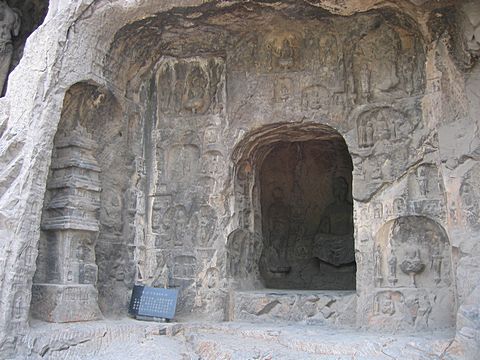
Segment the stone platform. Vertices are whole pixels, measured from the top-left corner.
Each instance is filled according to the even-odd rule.
[[[54,284],[34,284],[32,289],[34,302],[36,306],[32,307],[32,315],[36,318],[51,322],[62,322],[85,321],[98,320],[103,317],[97,303],[98,293],[97,289],[91,284],[72,284],[68,285]]]
[[[355,291],[314,291],[280,290],[267,289],[255,291],[237,291],[233,292],[229,315],[229,320],[235,320],[256,322],[275,321],[283,321],[302,322],[308,324],[327,324],[337,326],[353,326],[355,323],[355,316],[351,316],[356,312],[356,295]]]
[[[236,322],[214,323],[163,323],[143,322],[130,319],[114,321],[100,321],[84,323],[60,324],[35,323],[25,340],[26,351],[18,351],[16,359],[65,359],[90,360],[166,359],[170,360],[181,359],[265,359],[366,359],[370,360],[391,359],[427,360],[432,359],[466,359],[452,352],[453,332],[428,332],[413,334],[390,334],[333,329],[329,326],[292,324],[287,323],[279,324]]]

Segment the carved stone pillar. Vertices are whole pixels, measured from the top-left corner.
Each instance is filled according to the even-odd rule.
[[[99,178],[100,168],[93,154],[96,144],[81,127],[77,127],[73,132],[57,140],[55,145],[56,151],[51,167],[52,171],[47,186],[48,191],[41,226],[46,240],[40,250],[38,263],[40,274],[35,280],[33,287],[32,313],[35,317],[52,322],[64,322],[94,320],[102,316],[97,303],[98,293],[96,287],[98,267],[95,262],[95,243],[99,233],[98,212],[100,205],[100,195],[101,187]]]

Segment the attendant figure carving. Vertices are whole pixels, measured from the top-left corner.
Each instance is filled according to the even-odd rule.
[[[290,268],[287,263],[287,252],[290,223],[290,216],[291,214],[290,207],[284,203],[284,194],[281,188],[277,188],[274,189],[272,194],[273,200],[272,204],[269,206],[267,215],[268,225],[267,260],[268,265],[270,272],[275,272],[284,273],[289,272]]]
[[[383,279],[382,274],[381,264],[382,260],[381,253],[381,249],[380,245],[377,245],[375,249],[374,256],[374,265],[375,281],[375,285],[380,287]]]
[[[389,275],[388,279],[391,285],[394,286],[398,280],[396,276],[397,258],[392,249],[388,260],[389,270]]]
[[[371,76],[371,72],[367,64],[363,64],[359,76],[359,97],[363,102],[367,102],[370,97],[371,85],[370,86]]]
[[[434,270],[434,280],[437,285],[440,283],[441,279],[441,269],[443,257],[440,253],[441,252],[437,249],[433,255],[432,256],[431,262],[431,266],[430,268]]]
[[[425,167],[419,167],[417,170],[417,180],[420,191],[421,196],[426,196],[428,192],[428,179],[427,172]]]

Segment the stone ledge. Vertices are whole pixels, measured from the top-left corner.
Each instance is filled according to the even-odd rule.
[[[266,290],[244,291],[237,291],[233,293],[232,298],[233,311],[231,311],[230,320],[244,320],[257,322],[280,321],[286,321],[303,322],[309,324],[326,324],[338,326],[352,326],[356,323],[354,315],[356,307],[356,295],[355,291],[308,291],[282,290],[264,289]]]

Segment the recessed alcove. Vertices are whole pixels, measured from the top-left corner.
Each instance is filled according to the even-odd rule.
[[[228,238],[230,276],[234,278],[239,289],[328,290],[356,290],[356,267],[354,251],[354,235],[352,190],[352,160],[344,139],[335,129],[323,124],[290,124],[282,123],[269,125],[251,132],[238,144],[233,156],[237,162],[235,191],[240,227]]]
[[[70,322],[96,320],[105,316],[110,317],[125,316],[130,293],[132,273],[135,269],[127,263],[127,247],[120,237],[129,230],[128,215],[121,207],[124,202],[131,203],[132,194],[126,190],[128,181],[133,172],[131,156],[125,145],[124,128],[120,121],[118,103],[112,93],[93,82],[80,82],[75,84],[66,92],[59,127],[53,143],[53,152],[43,209],[36,272],[33,280],[31,310],[32,317],[51,322]]]
[[[286,289],[317,289],[336,290],[355,289],[355,268],[353,226],[353,206],[351,196],[352,167],[349,153],[343,140],[339,139],[281,142],[269,145],[271,149],[261,165],[259,172],[263,251],[260,260],[260,274],[267,288]]]

